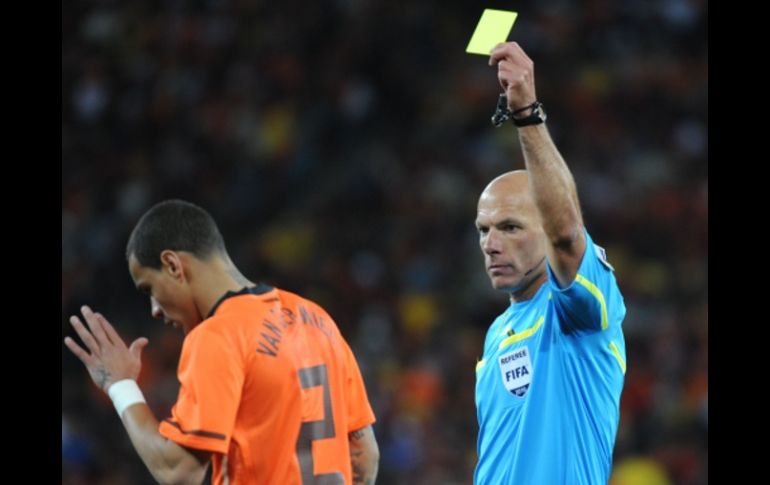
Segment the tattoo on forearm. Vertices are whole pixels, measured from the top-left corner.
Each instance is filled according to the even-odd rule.
[[[353,484],[359,485],[360,484],[366,484],[364,474],[362,469],[361,471],[360,465],[354,462],[352,465],[353,480]]]
[[[357,458],[363,453],[361,451],[356,453],[352,453],[351,456],[352,460],[351,461],[352,467],[353,483],[357,485],[362,484],[368,484],[373,482],[368,480],[366,476],[366,472],[363,466],[359,463]]]
[[[107,382],[111,376],[109,372],[102,367],[95,370],[95,375],[98,386],[106,391],[105,386]]]
[[[366,432],[366,427],[358,430],[350,432],[348,434],[351,445],[350,454],[352,470],[353,485],[374,485],[377,473],[377,466],[376,462],[372,464],[369,456],[364,449],[361,449],[364,445],[358,441],[365,438]]]
[[[358,462],[357,458],[363,453],[360,452],[351,452],[351,458],[353,481],[354,484],[358,484],[363,483],[364,478],[364,471],[361,466]]]
[[[360,461],[365,459],[363,451],[355,451],[351,450],[351,459],[353,484],[358,485],[374,485],[374,478],[370,476],[367,476],[367,472],[366,467],[361,464]],[[359,433],[363,434],[360,431],[356,433]]]

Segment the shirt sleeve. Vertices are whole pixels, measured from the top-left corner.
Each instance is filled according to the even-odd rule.
[[[172,407],[171,416],[160,423],[159,430],[160,434],[181,445],[197,449],[220,453],[227,453],[241,396],[244,379],[244,371],[239,352],[225,337],[214,331],[199,327],[186,336],[178,369],[178,375],[181,386],[176,404]]]
[[[574,280],[566,287],[561,289],[549,263],[547,270],[552,299],[562,330],[566,333],[577,330],[590,331],[598,331],[605,330],[613,325],[619,325],[625,313],[625,307],[614,274],[614,269],[607,261],[604,249],[594,244],[588,232],[584,230],[586,245],[584,255]]]
[[[373,423],[376,421],[374,414],[368,399],[364,383],[356,360],[348,344],[343,339],[343,344],[346,356],[347,381],[348,426],[348,433],[355,431]]]

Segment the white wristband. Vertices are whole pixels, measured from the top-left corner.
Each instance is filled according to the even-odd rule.
[[[122,417],[123,411],[133,404],[140,403],[146,403],[145,399],[135,380],[131,379],[124,379],[114,383],[109,387],[107,392],[113,403],[119,416]]]

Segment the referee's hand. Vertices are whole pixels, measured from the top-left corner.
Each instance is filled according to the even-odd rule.
[[[504,90],[508,101],[508,109],[512,111],[528,106],[537,100],[535,89],[534,68],[534,63],[523,50],[517,42],[499,43],[490,53],[489,66],[497,65],[499,83]]]

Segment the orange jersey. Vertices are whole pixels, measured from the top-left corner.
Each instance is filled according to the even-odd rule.
[[[214,308],[211,315],[185,337],[178,369],[180,392],[169,418],[162,421],[158,429],[162,435],[184,446],[213,452],[213,484],[271,484],[352,483],[348,433],[369,425],[375,420],[355,358],[331,317],[318,305],[289,292],[262,285],[226,295]]]

